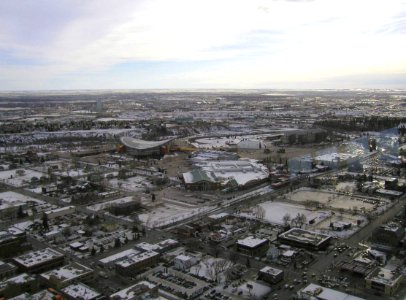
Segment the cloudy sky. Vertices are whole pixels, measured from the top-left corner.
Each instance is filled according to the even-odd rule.
[[[193,88],[406,88],[406,0],[179,0],[0,0],[0,90],[99,89]]]

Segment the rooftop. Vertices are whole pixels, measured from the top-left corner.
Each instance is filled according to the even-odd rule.
[[[36,280],[35,277],[30,275],[26,273],[23,273],[19,275],[8,279],[4,281],[0,282],[0,290],[2,290],[6,288],[11,284],[18,285],[31,281],[35,281]]]
[[[61,253],[51,248],[45,248],[40,250],[32,251],[14,258],[14,262],[15,261],[22,265],[26,267],[30,267],[58,258],[64,257],[65,256]]]
[[[305,244],[309,244],[317,246],[321,244],[332,237],[328,235],[301,229],[297,228],[293,228],[289,230],[281,234],[280,235],[281,238],[298,242]]]
[[[284,271],[282,270],[268,266],[265,267],[260,270],[261,273],[264,273],[275,276],[280,274]]]
[[[378,267],[365,278],[375,282],[381,283],[385,285],[393,285],[404,276],[399,272],[395,270],[391,270],[384,267]]]
[[[77,284],[73,284],[66,287],[66,288],[62,289],[62,292],[70,296],[75,299],[89,300],[94,299],[97,297],[101,296],[101,294],[86,285],[82,284],[83,283],[79,283]]]
[[[155,256],[159,256],[159,253],[158,253],[154,251],[149,251],[147,252],[141,253],[137,255],[135,255],[131,257],[127,257],[127,258],[117,262],[116,265],[118,265],[125,268],[137,263]]]
[[[250,248],[255,248],[265,243],[269,243],[267,239],[259,239],[252,237],[254,236],[250,236],[246,238],[241,240],[237,240],[237,245],[238,245]]]
[[[331,300],[362,300],[364,299],[354,296],[338,291],[320,286],[316,284],[309,284],[308,286],[299,291],[299,294],[303,294],[316,297],[314,298],[316,299]]]
[[[89,273],[93,272],[93,270],[83,265],[74,262],[70,264],[41,274],[40,276],[48,280],[50,280],[51,277],[55,277],[59,280],[64,281],[69,281],[79,277],[85,274],[89,274]]]

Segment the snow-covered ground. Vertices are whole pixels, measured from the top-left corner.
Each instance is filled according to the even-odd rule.
[[[8,184],[16,187],[20,187],[28,185],[30,182],[32,177],[37,177],[38,179],[45,174],[39,172],[28,169],[14,169],[16,170],[11,170],[1,171],[0,174],[0,181],[2,181]],[[23,170],[23,171],[22,175],[18,175],[18,170]]]
[[[341,214],[337,215],[337,214],[330,217],[324,220],[318,224],[313,228],[314,231],[340,238],[347,238],[356,232],[361,228],[368,224],[367,217],[359,215]],[[352,224],[350,229],[346,229],[341,231],[336,231],[331,228],[330,224],[334,222],[348,222]],[[360,225],[358,227],[357,223],[358,219],[360,221]]]
[[[264,218],[263,219],[273,224],[284,225],[283,217],[287,214],[293,219],[299,214],[305,214],[307,222],[310,220],[314,220],[315,225],[329,216],[330,216],[330,212],[322,211],[312,211],[307,209],[303,206],[289,203],[277,202],[267,201],[258,205],[263,208],[265,212]],[[256,218],[256,209],[252,208],[251,212],[241,212],[239,215],[250,218]]]
[[[196,208],[192,208],[182,207],[166,203],[162,205],[151,210],[150,212],[138,215],[139,220],[146,226],[150,228],[160,227],[162,226],[171,224],[204,212],[212,209],[216,207],[211,206],[207,206]]]
[[[226,277],[225,273],[233,264],[233,263],[222,258],[205,257],[205,258],[201,260],[198,264],[191,267],[189,273],[205,278],[209,280],[217,281],[219,283],[225,282],[227,278]]]
[[[340,209],[349,210],[355,208],[359,210],[363,208],[367,211],[374,211],[374,204],[367,201],[361,198],[354,197],[349,195],[338,194],[332,191],[312,190],[300,189],[286,195],[286,198],[292,201],[303,203],[310,201],[318,202],[319,203],[326,207],[330,207],[334,209]]]
[[[248,299],[261,299],[271,292],[271,287],[261,283],[253,281],[248,281],[235,288],[231,286],[229,286],[226,290],[227,293],[238,296],[240,299],[240,297]],[[225,291],[222,289],[218,289],[219,292]]]

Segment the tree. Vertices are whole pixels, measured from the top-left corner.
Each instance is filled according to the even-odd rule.
[[[282,219],[285,227],[286,227],[286,228],[290,226],[291,218],[290,214],[288,213],[286,213],[283,217]]]
[[[26,216],[26,215],[23,210],[23,206],[21,204],[18,208],[17,216],[18,218],[22,218]]]
[[[47,214],[44,211],[42,218],[42,222],[43,228],[45,231],[49,231],[49,222]]]
[[[91,252],[92,257],[93,256],[97,255],[96,254],[96,250],[93,246]]]
[[[117,237],[115,240],[114,246],[115,248],[119,248],[121,246],[121,242],[119,238]]]

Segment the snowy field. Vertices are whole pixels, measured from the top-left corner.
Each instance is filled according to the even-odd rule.
[[[189,273],[202,277],[206,278],[207,280],[211,280],[215,281],[219,283],[225,282],[227,278],[225,272],[234,264],[229,261],[222,258],[205,257],[205,258],[201,260],[198,264],[191,267]]]
[[[264,297],[272,291],[271,287],[261,283],[252,281],[248,281],[235,288],[231,286],[229,286],[225,291],[229,294],[237,296],[238,294],[238,298],[251,299],[264,299]],[[222,289],[218,289],[219,292],[224,292],[224,290]]]
[[[1,171],[0,174],[0,181],[2,181],[8,184],[16,187],[20,187],[28,185],[30,182],[32,177],[37,177],[38,179],[45,174],[39,172],[27,169],[14,169],[16,170],[11,170]],[[19,170],[23,170],[23,171],[20,176],[18,174]]]
[[[303,206],[289,203],[277,202],[268,201],[260,204],[259,206],[263,208],[265,212],[264,218],[263,219],[273,224],[282,225],[284,224],[283,218],[286,214],[290,215],[291,219],[295,218],[299,214],[304,214],[308,223],[309,220],[314,220],[314,224],[316,224],[328,217],[331,213],[324,211],[312,211],[307,209]],[[256,209],[253,207],[251,212],[244,212],[240,213],[241,216],[250,217],[255,217],[255,213]]]
[[[45,202],[34,198],[30,197],[11,191],[6,191],[8,192],[4,192],[0,193],[0,210],[3,210],[8,208],[17,206],[22,205],[28,202],[32,202],[36,203],[37,206],[46,204]]]
[[[330,207],[334,209],[341,209],[348,210],[356,208],[358,210],[364,209],[367,211],[374,211],[374,205],[372,202],[370,203],[362,199],[347,195],[337,194],[333,192],[309,190],[300,189],[286,195],[286,198],[292,201],[303,203],[310,201],[318,202],[319,203],[327,208]]]
[[[168,225],[204,212],[216,208],[213,206],[206,206],[193,209],[170,204],[166,203],[167,204],[162,205],[151,210],[150,212],[138,215],[139,220],[146,226],[150,228],[154,228],[163,226]]]

